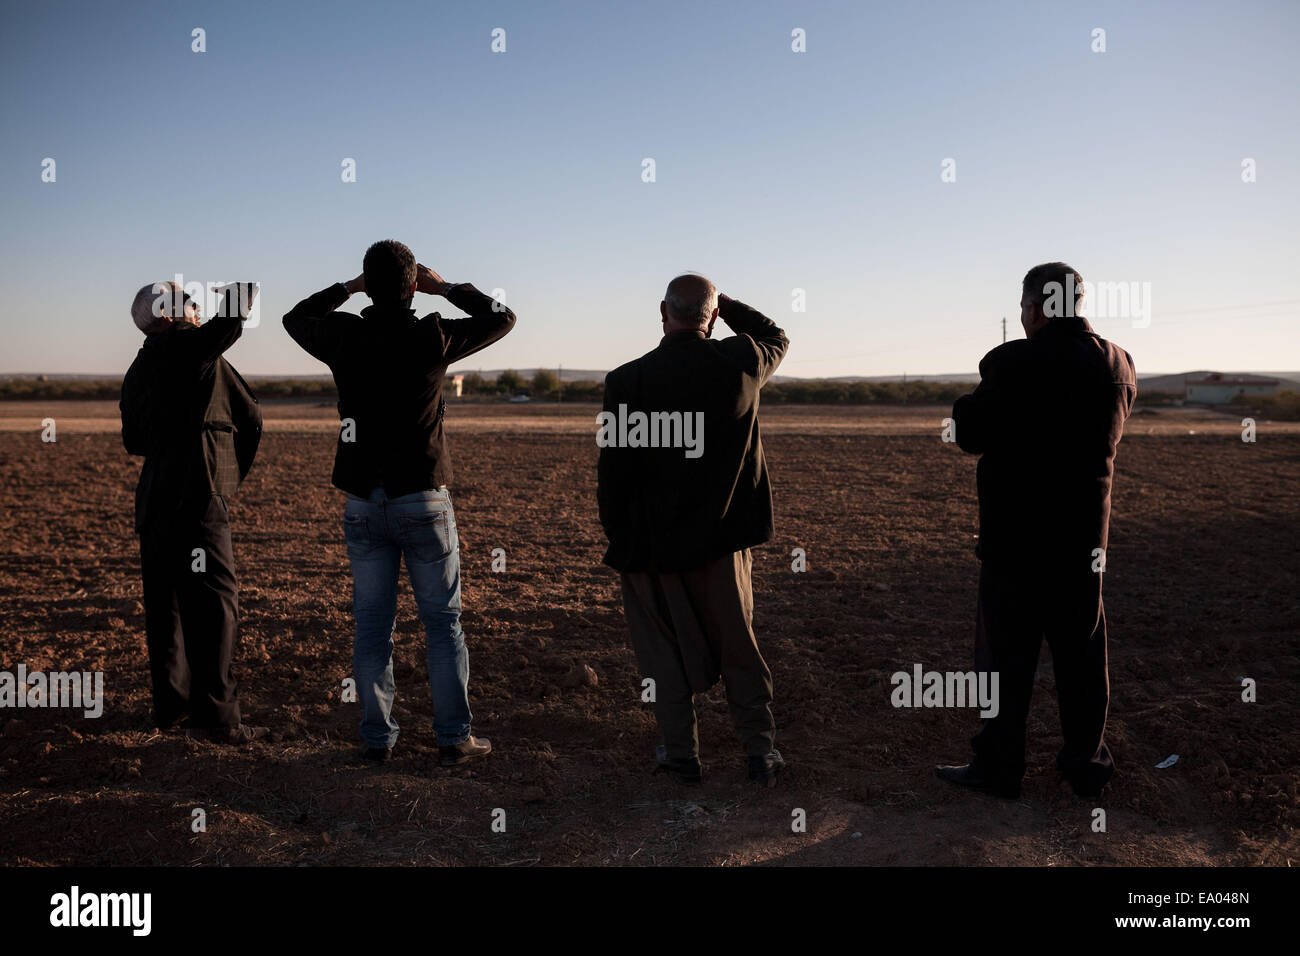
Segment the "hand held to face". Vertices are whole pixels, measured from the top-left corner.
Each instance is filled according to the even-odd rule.
[[[437,273],[425,265],[417,263],[417,281],[416,285],[417,291],[427,294],[443,294],[448,287],[448,283]]]
[[[710,321],[706,333],[706,337],[711,337],[712,332],[718,318],[722,318],[725,323],[730,327],[730,324],[727,319],[723,314],[732,302],[732,298],[718,291],[717,296],[717,309],[713,317]]]
[[[235,282],[214,289],[217,303],[217,316],[223,316],[228,314],[228,310],[236,312],[240,318],[245,320],[249,318],[253,303],[260,290],[260,284],[251,282]]]

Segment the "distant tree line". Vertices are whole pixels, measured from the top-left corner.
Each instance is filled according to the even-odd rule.
[[[970,384],[916,381],[910,382],[857,382],[802,381],[798,382],[770,382],[763,389],[763,401],[776,404],[812,404],[949,403],[972,388]],[[529,381],[515,370],[505,370],[491,381],[475,373],[466,375],[463,385],[464,395],[518,394],[522,392],[535,399],[578,401],[600,401],[603,397],[603,383],[595,381],[561,382],[557,374],[550,370],[540,368]]]
[[[1300,421],[1300,392],[1284,389],[1273,395],[1236,396],[1231,406],[1237,413],[1259,418],[1288,421]]]
[[[847,382],[840,381],[808,380],[801,381],[770,382],[762,389],[762,402],[770,404],[948,404],[972,389],[972,384],[928,381]]]
[[[0,381],[0,400],[28,400],[73,399],[82,400],[119,399],[121,390],[121,380],[52,380],[43,376],[35,378],[17,378]]]
[[[971,389],[969,384],[929,382],[856,382],[800,381],[796,382],[770,382],[763,388],[763,401],[774,404],[857,404],[948,403]],[[561,381],[556,371],[541,368],[530,379],[509,368],[491,379],[476,373],[466,373],[462,388],[462,396],[482,399],[510,397],[525,394],[535,401],[600,401],[603,397],[603,381]],[[0,400],[39,399],[117,399],[120,394],[120,380],[17,378],[0,381]],[[252,386],[261,398],[314,398],[333,401],[337,396],[333,380],[314,378],[254,379]]]
[[[802,381],[769,382],[761,392],[766,404],[949,404],[972,389],[973,384],[928,381],[850,382],[808,380]],[[541,368],[530,379],[515,370],[505,370],[491,380],[478,373],[465,374],[462,396],[482,400],[506,398],[524,394],[537,401],[601,402],[604,382],[590,380],[562,382],[555,371]],[[120,394],[120,379],[56,379],[40,376],[0,380],[0,400],[117,400]],[[321,378],[255,379],[252,387],[261,398],[312,398],[331,402],[338,397],[332,380]],[[1300,420],[1300,392],[1282,391],[1273,396],[1240,396],[1230,407],[1236,412],[1277,420]],[[1139,405],[1178,405],[1184,400],[1181,392],[1138,392]]]
[[[0,400],[118,400],[121,392],[121,379],[73,379],[61,380],[40,376],[32,378],[16,378],[0,380]],[[328,399],[337,398],[333,381],[329,379],[304,379],[286,378],[257,380],[252,383],[255,393],[262,398],[306,397]]]
[[[603,381],[562,382],[555,371],[541,368],[529,380],[515,370],[507,370],[490,380],[477,373],[466,373],[461,394],[467,397],[511,397],[523,393],[535,399],[574,401],[599,401],[603,395]],[[103,400],[120,398],[121,379],[54,379],[46,376],[0,380],[0,400]],[[284,378],[268,379],[254,378],[251,383],[254,391],[261,398],[315,398],[332,401],[338,397],[334,382],[328,378]]]
[[[494,379],[488,379],[477,373],[466,374],[462,386],[462,395],[482,397],[528,395],[531,399],[561,401],[600,401],[603,395],[603,382],[591,381],[562,382],[556,371],[539,368],[529,380],[516,370],[506,369]]]

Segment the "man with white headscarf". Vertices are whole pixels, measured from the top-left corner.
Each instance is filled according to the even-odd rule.
[[[160,282],[140,288],[131,307],[133,322],[147,337],[123,380],[121,404],[123,442],[129,454],[144,456],[135,502],[135,527],[140,536],[143,591],[155,721],[160,730],[179,724],[220,742],[243,743],[265,735],[267,729],[243,725],[232,666],[238,628],[238,594],[227,502],[251,467],[261,435],[261,414],[255,396],[222,354],[239,338],[257,287],[251,284],[228,285],[221,295],[216,317],[201,325],[200,305],[176,283]]]

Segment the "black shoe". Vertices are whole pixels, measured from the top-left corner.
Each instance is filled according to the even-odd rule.
[[[392,747],[386,747],[380,748],[372,747],[367,747],[362,754],[365,760],[377,763],[382,763],[388,761],[392,756]]]
[[[668,758],[664,745],[658,745],[655,750],[656,772],[663,771],[672,774],[682,784],[701,784],[701,770],[699,758],[680,759]]]
[[[1008,799],[1018,799],[1021,794],[1021,780],[1000,779],[989,776],[975,763],[957,766],[940,766],[936,768],[936,773],[939,778],[962,787],[991,794]]]
[[[444,767],[460,765],[475,757],[484,756],[491,753],[491,742],[485,738],[476,738],[472,735],[464,741],[456,745],[439,747],[439,764]]]
[[[1078,782],[1067,778],[1074,792],[1078,797],[1086,799],[1096,799],[1100,797],[1106,785],[1106,780],[1100,783],[1090,782]]]
[[[748,760],[748,776],[750,780],[771,787],[775,786],[778,773],[785,767],[785,763],[779,751],[775,749],[765,755],[749,755]]]

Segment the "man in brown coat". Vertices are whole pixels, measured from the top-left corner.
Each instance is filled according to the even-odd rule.
[[[784,357],[790,343],[780,328],[759,312],[722,294],[702,275],[682,275],[672,281],[659,307],[664,335],[657,348],[607,374],[601,422],[598,495],[601,521],[610,543],[604,561],[620,572],[625,610],[634,650],[644,675],[653,680],[654,709],[664,743],[656,751],[657,764],[684,782],[700,782],[698,736],[693,697],[724,679],[732,719],[747,755],[749,778],[772,786],[784,762],[774,745],[771,677],[752,630],[751,548],[773,537],[772,496],[757,421],[759,392]],[[737,334],[719,341],[710,336],[719,317]]]
[[[980,363],[981,380],[974,392],[957,400],[953,409],[956,442],[965,451],[982,455],[977,468],[980,570],[975,657],[976,671],[999,674],[1000,704],[972,741],[974,755],[970,764],[937,768],[941,779],[1013,799],[1019,795],[1025,768],[1026,722],[1041,643],[1046,638],[1052,653],[1063,739],[1056,765],[1080,796],[1096,796],[1115,771],[1104,737],[1109,697],[1106,623],[1102,599],[1102,581],[1108,537],[1111,486],[1116,449],[1136,395],[1136,375],[1130,354],[1099,336],[1080,313],[1084,281],[1074,269],[1057,261],[1032,268],[1022,282],[1021,321],[1027,337],[992,349]]]

